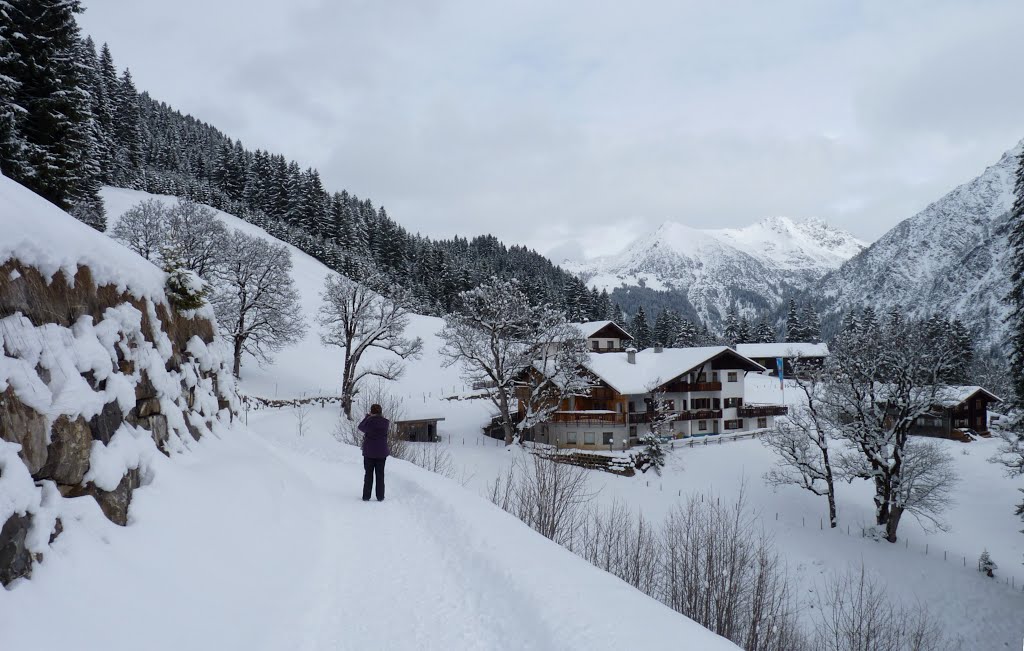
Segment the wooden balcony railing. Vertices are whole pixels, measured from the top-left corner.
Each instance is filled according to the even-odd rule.
[[[608,413],[581,411],[559,411],[551,415],[550,422],[561,423],[594,424],[624,424],[625,420],[623,414],[612,412]]]
[[[737,415],[742,418],[764,417],[771,416],[780,416],[788,414],[788,407],[781,405],[753,405],[749,404],[737,408]]]
[[[674,414],[674,420],[700,420],[717,419],[722,418],[722,410],[718,409],[701,409],[676,412]],[[636,423],[647,423],[653,421],[656,415],[654,412],[638,412],[629,414],[629,421],[631,424]]]

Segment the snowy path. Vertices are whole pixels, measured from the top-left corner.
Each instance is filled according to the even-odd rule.
[[[186,454],[156,463],[156,482],[138,491],[128,528],[106,523],[89,497],[72,500],[76,513],[32,580],[0,593],[0,649],[243,649],[247,651],[367,649],[571,649],[669,648],[736,649],[733,645],[577,558],[454,482],[394,459],[388,461],[386,501],[360,501],[362,466],[359,450],[336,442],[321,429],[300,439],[278,417],[250,423],[261,435],[241,430],[207,438]],[[60,626],[43,626],[38,613],[59,615]]]

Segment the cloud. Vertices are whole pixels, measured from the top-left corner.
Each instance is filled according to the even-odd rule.
[[[291,3],[182,0],[172,5],[151,0],[94,0],[82,22],[86,32],[110,42],[119,65],[130,65],[140,87],[239,138],[247,145],[283,153],[320,169],[326,185],[368,197],[411,230],[434,236],[487,233],[558,256],[609,254],[666,219],[707,227],[744,225],[767,215],[818,216],[871,240],[994,161],[1024,135],[1017,108],[1024,103],[1024,87],[1015,82],[1024,47],[1015,29],[1024,22],[1024,3],[1006,1],[821,3],[815,0],[621,3],[565,2],[488,3],[468,0],[314,1]]]

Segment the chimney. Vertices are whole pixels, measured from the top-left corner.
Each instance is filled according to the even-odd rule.
[[[626,351],[627,356],[627,360],[629,364],[636,364],[636,354],[637,352],[635,348],[629,347]]]
[[[654,346],[654,353],[659,354],[663,352],[663,347],[659,344]]]

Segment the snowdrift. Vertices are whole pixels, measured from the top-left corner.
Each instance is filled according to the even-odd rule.
[[[125,525],[134,489],[151,480],[150,463],[157,451],[173,455],[229,419],[237,408],[234,383],[209,310],[185,314],[173,308],[165,297],[163,272],[125,248],[83,224],[15,182],[0,175],[0,350],[0,584],[31,575],[32,566],[68,525],[64,498],[87,496],[114,523]]]

